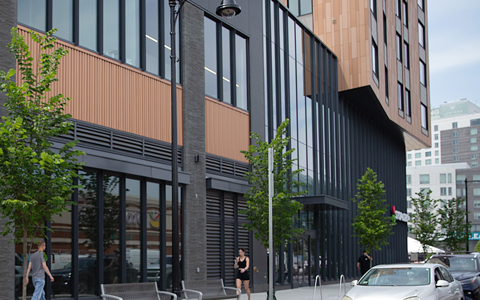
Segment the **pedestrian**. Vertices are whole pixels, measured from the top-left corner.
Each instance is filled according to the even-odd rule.
[[[30,270],[32,271],[32,283],[35,289],[33,294],[31,300],[45,300],[45,294],[44,290],[45,282],[45,273],[47,273],[50,278],[51,282],[53,282],[54,278],[51,274],[46,264],[44,257],[44,251],[46,247],[45,241],[41,240],[38,243],[38,251],[30,256],[30,261],[28,265],[26,276],[26,281],[28,285],[28,281]]]
[[[239,248],[239,256],[235,258],[235,263],[234,268],[239,270],[238,271],[236,277],[236,285],[238,289],[241,289],[242,281],[248,297],[248,300],[250,300],[250,294],[249,283],[250,279],[249,274],[249,266],[250,264],[249,259],[245,254],[245,249],[243,248]]]
[[[363,250],[363,251],[362,255],[358,258],[357,263],[357,270],[361,270],[362,277],[370,268],[370,264],[372,260],[372,258],[368,255],[366,250]]]

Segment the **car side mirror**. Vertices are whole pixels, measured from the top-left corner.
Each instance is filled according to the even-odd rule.
[[[436,287],[447,287],[449,286],[449,282],[445,280],[438,280],[436,284]]]
[[[358,281],[359,280],[354,280],[349,284],[352,286],[353,286],[357,285]]]

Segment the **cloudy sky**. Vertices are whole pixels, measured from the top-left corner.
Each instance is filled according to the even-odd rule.
[[[430,99],[432,109],[443,103],[466,98],[480,106],[480,0],[427,0],[428,17],[430,72]]]

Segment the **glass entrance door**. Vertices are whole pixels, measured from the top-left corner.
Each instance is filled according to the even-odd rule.
[[[302,286],[308,286],[310,283],[311,265],[311,252],[310,250],[311,240],[310,236],[302,236],[293,242],[293,280],[295,285]]]

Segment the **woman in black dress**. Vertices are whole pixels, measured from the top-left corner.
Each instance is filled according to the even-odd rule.
[[[238,270],[236,278],[236,285],[238,289],[241,289],[242,282],[244,283],[244,287],[246,291],[248,298],[248,300],[250,300],[250,294],[249,283],[250,279],[249,274],[249,258],[245,256],[245,249],[243,248],[239,248],[239,255],[240,256],[236,257],[234,268],[238,268]]]

